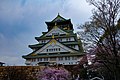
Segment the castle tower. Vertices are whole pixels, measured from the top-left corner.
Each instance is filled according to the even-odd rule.
[[[58,14],[56,18],[49,22],[46,22],[48,31],[46,32],[42,32],[42,35],[39,37],[35,37],[35,39],[39,42],[38,44],[30,45],[28,46],[34,51],[30,53],[30,54],[22,56],[26,60],[25,64],[28,65],[38,65],[55,64],[71,65],[75,65],[78,64],[78,60],[79,62],[81,58],[84,54],[83,55],[83,50],[82,45],[80,39],[77,38],[77,34],[72,31],[74,31],[73,26],[70,19],[66,19],[62,17]]]

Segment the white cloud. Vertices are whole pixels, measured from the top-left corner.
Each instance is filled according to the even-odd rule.
[[[0,56],[0,61],[4,62],[6,66],[7,65],[14,66],[12,65],[21,66],[25,64],[22,64],[26,61],[19,57],[6,56]]]

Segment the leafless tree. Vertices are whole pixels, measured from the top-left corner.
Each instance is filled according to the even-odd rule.
[[[120,0],[87,0],[87,2],[96,7],[95,8],[93,11],[93,16],[91,17],[91,21],[87,22],[83,25],[79,26],[79,28],[84,28],[85,31],[81,33],[82,32],[77,32],[81,35],[82,33],[82,37],[85,36],[84,38],[89,42],[92,42],[92,45],[89,46],[93,48],[94,46],[94,49],[93,49],[96,54],[97,58],[96,62],[97,61],[101,63],[108,69],[111,76],[113,76],[112,80],[119,80],[120,72],[120,22],[119,18],[120,10]]]

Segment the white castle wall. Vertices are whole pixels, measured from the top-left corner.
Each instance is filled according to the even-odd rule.
[[[71,57],[70,56],[68,60],[65,59],[65,57],[61,57],[64,59],[60,60],[59,60],[58,56],[54,62],[56,62],[56,64],[70,65],[77,64],[78,64],[78,60],[79,60],[81,59],[77,57],[75,58]],[[47,60],[47,61],[44,59],[46,58],[42,58],[41,61],[38,60],[40,59],[35,58],[37,59],[31,60],[33,59],[29,60],[25,60],[27,61],[24,63],[28,64],[33,65],[33,66],[38,65],[39,62],[45,62],[51,62],[49,57]]]

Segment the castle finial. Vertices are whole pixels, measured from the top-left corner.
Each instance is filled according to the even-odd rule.
[[[59,16],[59,11],[58,14]]]

